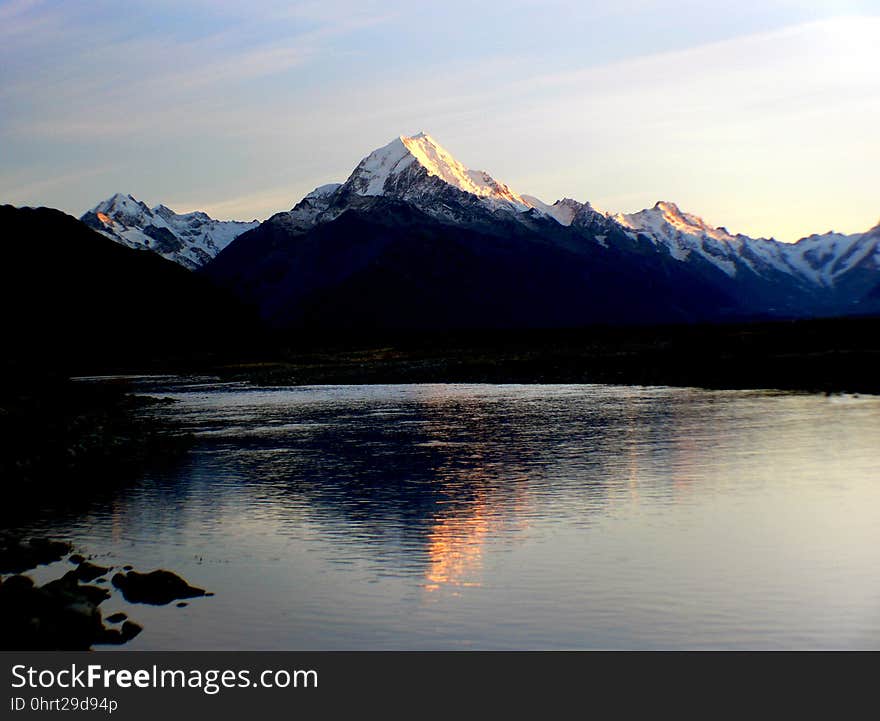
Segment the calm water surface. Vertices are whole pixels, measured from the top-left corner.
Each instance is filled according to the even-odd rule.
[[[781,393],[603,386],[413,385],[262,388],[195,379],[144,378],[132,381],[141,392],[175,398],[178,403],[144,412],[174,415],[197,437],[195,449],[183,462],[128,484],[107,500],[66,514],[48,510],[26,529],[70,538],[86,552],[100,552],[104,562],[174,570],[217,595],[192,601],[187,608],[130,606],[115,598],[104,604],[105,614],[121,608],[146,629],[127,649],[289,649],[880,648],[880,398]]]

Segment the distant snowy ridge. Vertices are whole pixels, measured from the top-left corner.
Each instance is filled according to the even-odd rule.
[[[259,221],[218,221],[199,211],[180,214],[161,204],[151,208],[131,196],[118,193],[99,203],[81,217],[81,221],[106,236],[131,248],[149,250],[192,270],[203,266],[242,233],[259,225]]]
[[[876,228],[865,233],[846,235],[830,232],[823,235],[813,235],[791,244],[763,238],[755,239],[741,234],[731,235],[724,227],[714,228],[698,217],[681,211],[673,202],[660,201],[652,208],[629,214],[618,214],[611,216],[620,226],[650,238],[652,242],[665,247],[677,260],[686,261],[698,257],[715,266],[731,277],[746,269],[760,276],[773,272],[780,272],[816,286],[833,287],[838,279],[861,264],[869,270],[880,271],[880,234]]]

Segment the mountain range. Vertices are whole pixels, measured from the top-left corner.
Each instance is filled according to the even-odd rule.
[[[567,327],[598,323],[640,323],[880,314],[880,225],[862,234],[817,234],[793,243],[730,234],[665,201],[633,214],[608,214],[568,197],[551,204],[518,192],[483,171],[467,169],[430,135],[401,136],[364,157],[344,183],[319,186],[289,210],[261,222],[214,221],[203,213],[177,214],[161,205],[151,209],[130,196],[116,195],[84,214],[82,222],[124,245],[151,250],[209,277],[258,309],[264,321],[275,327],[372,327],[409,328],[472,327]]]

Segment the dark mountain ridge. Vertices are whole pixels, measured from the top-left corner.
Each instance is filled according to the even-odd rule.
[[[259,308],[264,321],[274,328],[501,328],[570,327],[602,322],[638,323],[704,320],[706,306],[732,314],[737,308],[736,301],[696,275],[683,274],[668,258],[650,258],[620,245],[605,249],[595,247],[589,238],[539,216],[524,224],[503,217],[487,219],[481,209],[467,224],[438,221],[407,201],[378,196],[363,199],[331,220],[303,233],[291,229],[285,217],[274,217],[236,240],[202,271]]]

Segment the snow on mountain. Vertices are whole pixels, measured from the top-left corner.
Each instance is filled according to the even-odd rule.
[[[815,234],[801,239],[791,247],[797,253],[802,263],[814,273],[823,285],[832,286],[839,278],[861,266],[867,267],[871,270],[880,270],[880,225],[866,233],[846,235],[830,231],[822,235]]]
[[[621,226],[647,231],[659,237],[663,236],[671,237],[678,233],[690,237],[710,237],[716,240],[729,242],[735,239],[723,228],[714,228],[697,216],[682,212],[675,203],[664,201],[658,201],[653,208],[644,210],[631,214],[617,214],[613,216]]]
[[[523,201],[533,208],[554,219],[562,225],[566,226],[570,226],[578,214],[586,207],[591,207],[589,203],[584,203],[568,198],[555,201],[552,205],[548,205],[536,197],[528,195],[521,195]]]
[[[313,227],[320,222],[319,216],[327,210],[333,201],[342,184],[335,183],[320,186],[309,193],[289,212],[277,214],[271,219],[275,222],[282,222],[294,231],[304,232]]]
[[[622,228],[647,236],[656,246],[665,246],[673,257],[681,261],[686,261],[695,255],[710,263],[732,278],[743,263],[757,273],[765,264],[776,268],[778,260],[773,247],[776,242],[763,239],[753,239],[741,235],[733,236],[724,227],[714,228],[697,216],[682,212],[675,203],[660,200],[653,207],[630,214],[615,213],[612,217]],[[792,273],[790,267],[786,272]]]
[[[423,132],[413,136],[400,136],[364,158],[346,182],[346,186],[357,194],[366,196],[385,195],[406,197],[425,175],[438,178],[448,185],[481,198],[507,205],[520,210],[526,210],[530,206],[517,194],[482,170],[471,170],[465,167],[429,135]]]
[[[454,222],[472,219],[474,211],[482,210],[514,217],[532,210],[565,225],[570,225],[578,213],[591,206],[567,198],[548,205],[534,196],[520,195],[485,171],[468,169],[427,133],[421,132],[413,136],[400,136],[364,157],[344,183],[321,186],[307,195],[288,213],[275,216],[274,221],[304,232],[315,225],[333,220],[348,208],[362,204],[360,200],[382,196],[407,201],[434,217]]]
[[[306,198],[326,198],[331,196],[341,187],[342,183],[330,183],[317,187],[306,196]]]
[[[831,232],[804,238],[795,243],[786,243],[764,238],[755,239],[741,234],[732,235],[723,227],[713,227],[697,216],[683,212],[672,202],[660,201],[652,208],[629,214],[616,214],[611,217],[624,228],[647,237],[658,246],[665,246],[676,260],[687,261],[695,256],[712,264],[732,278],[745,269],[763,277],[772,272],[783,273],[803,283],[830,288],[835,286],[841,277],[865,263],[873,263],[873,269],[880,269],[880,237],[874,237],[874,230],[862,234],[844,235]]]
[[[99,203],[81,217],[81,221],[106,236],[130,248],[151,250],[189,269],[195,269],[205,264],[242,233],[259,225],[259,221],[218,221],[199,211],[183,214],[176,213],[163,204],[151,208],[131,196],[118,193]]]

